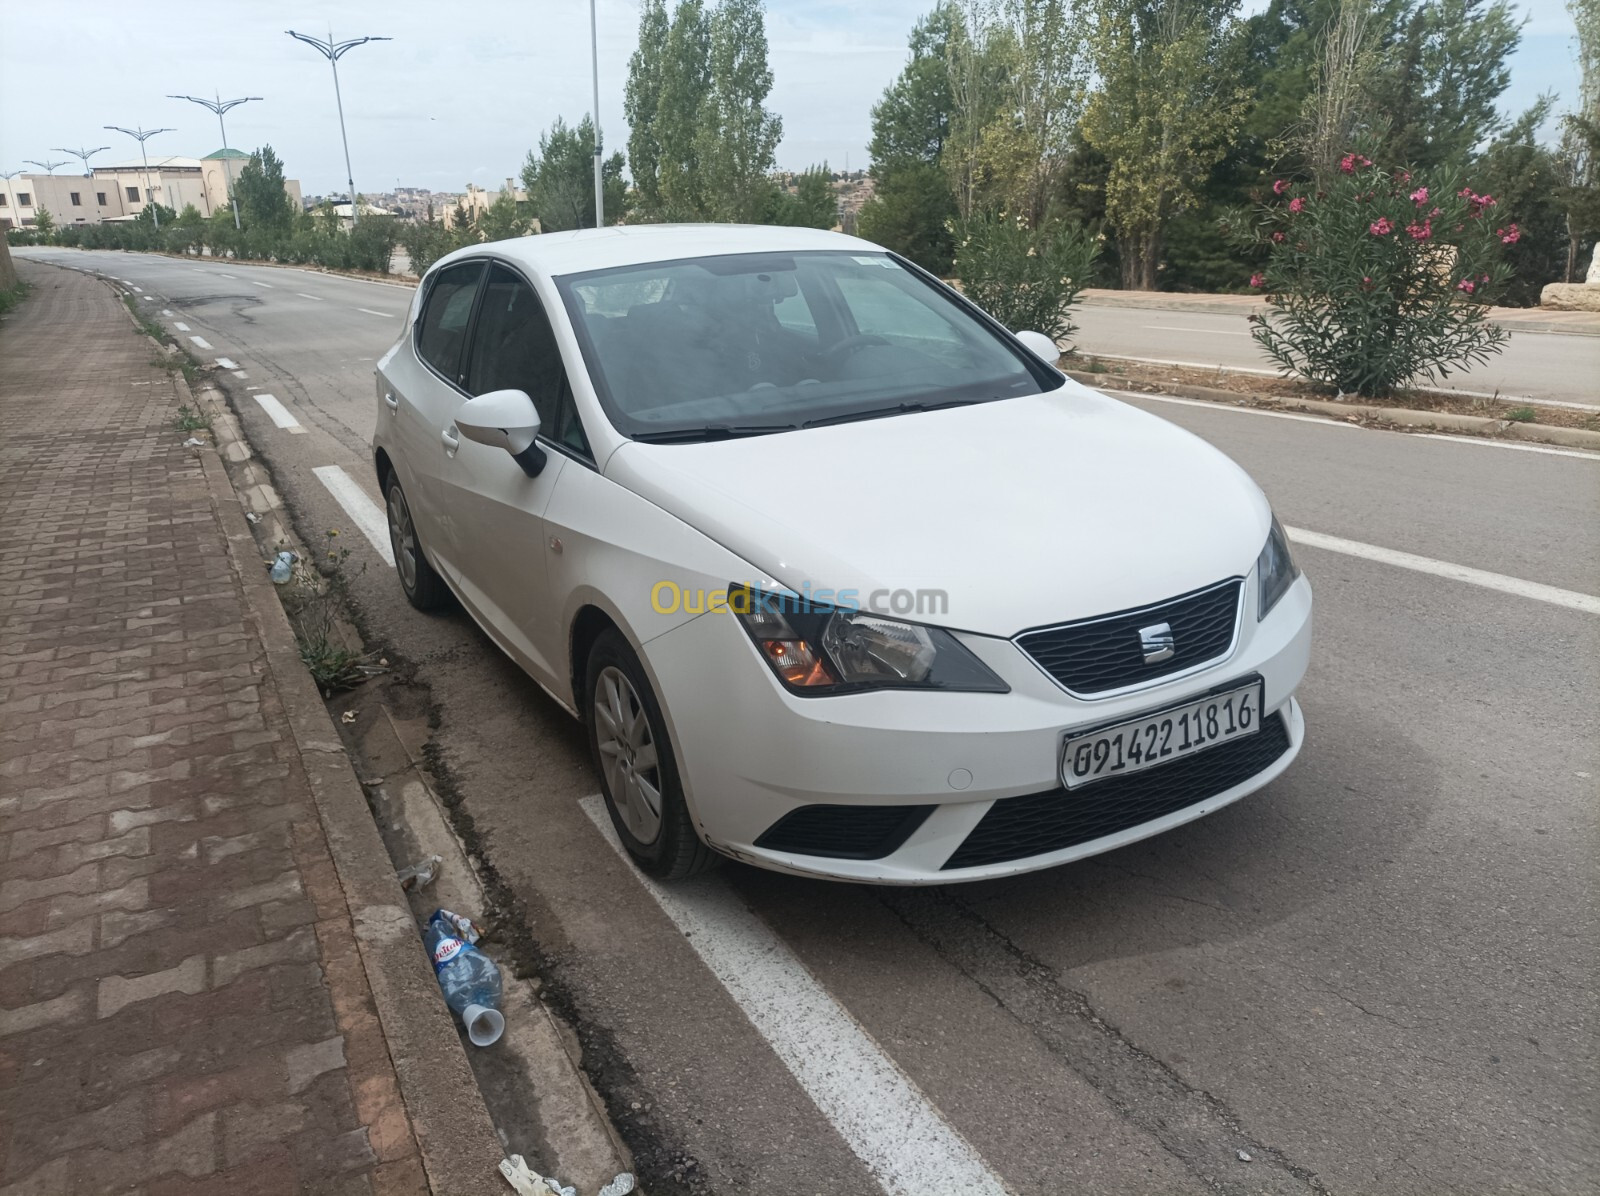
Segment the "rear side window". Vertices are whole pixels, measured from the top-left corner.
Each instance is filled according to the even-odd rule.
[[[484,270],[483,262],[467,262],[446,267],[434,278],[418,327],[416,346],[419,356],[447,379],[458,383],[463,380],[462,354],[473,306]]]

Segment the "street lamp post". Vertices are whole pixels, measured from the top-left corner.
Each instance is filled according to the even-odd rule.
[[[359,207],[354,186],[343,113],[337,70],[337,60],[355,46],[374,41],[393,40],[387,37],[370,36],[334,42],[330,29],[328,40],[324,41],[292,30],[286,31],[288,35],[315,48],[329,60],[332,70],[343,145],[347,169],[347,178],[352,210],[352,226],[358,223]]]
[[[53,177],[53,170],[58,167],[65,165],[68,160],[62,160],[53,162],[32,160],[24,160],[26,164],[34,165],[46,170],[49,175]]]
[[[83,164],[86,178],[93,177],[88,160],[92,156],[111,148],[105,145],[94,149],[81,148],[77,150],[63,147],[51,147],[54,152],[64,152],[81,159]],[[97,224],[101,217],[99,203],[96,202],[96,218]]]
[[[187,100],[199,104],[214,112],[217,116],[222,139],[225,185],[225,193],[232,209],[237,231],[241,228],[238,206],[231,193],[231,160],[226,156],[228,145],[223,116],[226,112],[243,103],[264,98],[262,97],[248,96],[221,102],[219,92],[216,100],[184,95],[174,95],[167,97]]]
[[[596,228],[604,227],[603,172],[603,154],[599,104],[597,24],[596,11],[596,0],[590,0],[592,68],[594,107],[594,182],[596,213]]]
[[[159,203],[152,198],[148,160],[145,144],[148,138],[161,132],[174,131],[169,128],[159,128],[145,131],[142,126],[137,129],[129,129],[117,126],[103,126],[107,129],[122,132],[140,141],[146,188],[146,200],[150,204],[155,228],[159,232]]]

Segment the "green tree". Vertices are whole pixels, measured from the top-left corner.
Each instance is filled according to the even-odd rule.
[[[708,215],[707,195],[700,160],[700,124],[710,88],[711,23],[701,0],[681,0],[671,22],[663,58],[656,109],[649,126],[657,148],[657,208],[646,213],[650,219],[690,220],[703,219]]]
[[[1564,211],[1567,241],[1563,278],[1568,282],[1576,282],[1582,270],[1582,252],[1585,245],[1593,245],[1600,236],[1600,0],[1569,0],[1568,6],[1576,25],[1580,74],[1580,95],[1576,109],[1564,116],[1557,164],[1562,177],[1556,196]]]
[[[654,124],[660,104],[668,43],[671,27],[664,0],[642,0],[637,48],[630,59],[624,98],[624,112],[630,128],[627,156],[636,194],[637,205],[642,213],[655,217],[662,208],[659,176],[661,151]]]
[[[286,234],[290,231],[295,213],[293,201],[285,189],[283,164],[269,144],[257,150],[233,182],[233,196],[238,204],[241,224],[247,228]]]
[[[767,202],[777,146],[782,130],[782,119],[763,105],[774,83],[768,60],[762,0],[721,0],[710,21],[710,85],[699,114],[695,153],[703,179],[706,216],[719,221],[750,222],[758,220]]]
[[[1224,154],[1247,109],[1249,96],[1235,81],[1243,45],[1235,16],[1236,0],[1095,0],[1095,21],[1091,39],[1100,86],[1090,100],[1084,121],[1084,135],[1111,163],[1106,185],[1107,220],[1117,236],[1124,287],[1155,289],[1166,227],[1173,215],[1197,204],[1201,185]]]
[[[532,227],[532,216],[527,203],[518,203],[511,189],[502,190],[484,213],[480,223],[484,238],[490,242],[526,236]]]
[[[595,226],[593,170],[595,135],[593,121],[586,115],[576,127],[570,126],[560,117],[540,139],[537,152],[530,151],[521,172],[531,214],[539,219],[543,231],[550,232]],[[626,186],[623,180],[624,155],[615,152],[601,167],[607,221],[614,224],[625,215]]]
[[[775,183],[771,185],[771,192],[767,209],[762,215],[762,222],[777,225],[831,229],[839,222],[838,201],[832,185],[832,173],[826,164],[809,168],[795,179],[795,191],[791,193]]]
[[[857,227],[858,235],[905,256],[932,273],[949,276],[955,247],[951,227],[957,213],[955,199],[944,171],[937,164],[924,163],[901,166],[877,180],[875,196],[860,209]]]
[[[1543,285],[1563,278],[1567,253],[1567,228],[1561,197],[1561,155],[1537,142],[1537,131],[1546,121],[1554,101],[1546,96],[1510,125],[1479,155],[1472,169],[1477,184],[1497,200],[1497,209],[1516,214],[1520,239],[1502,246],[1501,255],[1511,270],[1501,301],[1509,306],[1537,306]]]
[[[187,227],[198,226],[204,224],[204,218],[197,208],[192,203],[188,203],[177,215],[173,223],[180,226]]]
[[[54,218],[51,212],[41,205],[36,209],[33,229],[41,237],[49,237],[55,230],[56,226]]]

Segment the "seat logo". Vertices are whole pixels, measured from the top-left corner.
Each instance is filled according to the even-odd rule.
[[[1142,628],[1139,632],[1144,664],[1154,664],[1168,660],[1175,655],[1175,638],[1169,623],[1164,622]]]

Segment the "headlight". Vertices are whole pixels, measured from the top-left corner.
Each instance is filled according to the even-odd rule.
[[[817,695],[890,688],[919,688],[974,692],[1006,693],[1010,688],[948,631],[851,609],[813,605],[801,599],[731,584],[727,604],[751,637],[763,658],[788,688],[798,693]]]
[[[1287,537],[1279,521],[1274,515],[1268,539],[1258,558],[1256,569],[1258,581],[1258,621],[1266,616],[1300,574],[1290,552]]]

